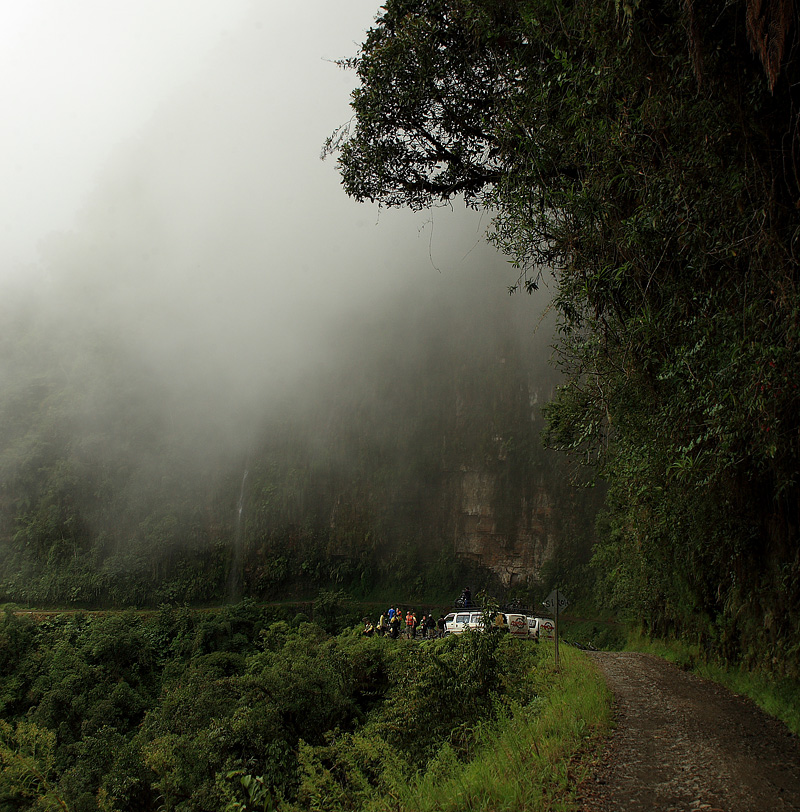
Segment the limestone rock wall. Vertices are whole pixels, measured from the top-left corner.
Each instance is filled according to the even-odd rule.
[[[552,501],[545,488],[533,488],[531,493],[522,496],[516,507],[514,520],[510,522],[503,517],[500,504],[503,500],[500,490],[503,486],[501,479],[495,473],[468,469],[460,474],[460,501],[455,526],[454,551],[457,556],[472,559],[494,573],[506,589],[537,581],[543,565],[552,554],[555,542],[550,520],[553,510]]]

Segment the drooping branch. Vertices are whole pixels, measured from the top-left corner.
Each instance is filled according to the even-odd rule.
[[[770,90],[773,91],[782,65],[788,35],[794,14],[794,0],[747,0],[746,20],[748,37],[752,50],[760,59],[766,74]]]

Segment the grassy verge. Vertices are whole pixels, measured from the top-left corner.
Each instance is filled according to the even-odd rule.
[[[652,639],[635,632],[631,632],[626,649],[651,653],[674,663],[684,669],[692,671],[702,677],[723,685],[732,691],[749,697],[767,713],[783,721],[793,733],[800,735],[800,682],[786,678],[778,678],[763,672],[751,671],[741,666],[731,666],[708,660],[700,647],[675,640]]]
[[[585,654],[564,645],[561,651],[561,669],[556,673],[551,661],[538,672],[533,689],[539,698],[524,707],[510,707],[498,723],[482,731],[476,755],[468,764],[461,764],[446,748],[431,767],[412,784],[397,787],[391,803],[381,802],[374,808],[384,810],[427,812],[544,812],[552,810],[567,812],[578,808],[573,789],[591,768],[587,759],[580,756],[588,752],[588,745],[611,728],[611,697],[600,674]]]

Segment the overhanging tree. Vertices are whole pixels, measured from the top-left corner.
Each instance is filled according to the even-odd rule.
[[[504,163],[496,142],[495,122],[516,91],[521,76],[514,65],[528,46],[517,27],[516,3],[455,4],[449,0],[400,0],[388,3],[367,37],[359,57],[339,63],[356,71],[362,85],[352,93],[353,121],[339,128],[326,142],[324,154],[339,151],[343,183],[348,194],[359,200],[379,201],[388,206],[410,206],[418,210],[462,194],[469,204],[482,201],[486,188],[500,179]]]
[[[490,237],[520,268],[520,285],[532,291],[546,268],[554,274],[566,382],[549,412],[549,442],[593,460],[611,484],[604,547],[599,553],[610,585],[655,628],[691,631],[729,655],[764,656],[769,646],[789,668],[800,668],[800,555],[798,551],[798,482],[800,451],[798,233],[796,62],[786,36],[796,15],[788,3],[607,2],[547,0],[402,0],[387,2],[357,57],[347,62],[362,82],[353,95],[354,120],[328,140],[326,151],[337,151],[345,190],[357,199],[419,208],[463,196],[469,205],[490,207],[496,214]]]

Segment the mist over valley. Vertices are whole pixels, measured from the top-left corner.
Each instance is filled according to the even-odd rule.
[[[800,5],[784,2],[612,3],[596,0],[350,0],[296,4],[227,0],[27,0],[0,9],[0,812],[414,811],[586,809],[667,794],[693,807],[791,795],[800,726],[800,302],[797,86]],[[661,761],[664,713],[687,718],[675,727],[668,783]],[[742,777],[735,766],[754,747],[760,754]],[[777,719],[749,713],[746,694]]]
[[[554,321],[545,315],[547,294],[508,296],[518,273],[484,241],[488,215],[445,207],[417,214],[356,204],[342,194],[333,162],[318,160],[324,137],[347,113],[348,82],[321,31],[286,45],[285,32],[300,24],[290,11],[274,16],[254,7],[209,52],[194,74],[154,106],[153,115],[112,149],[69,227],[45,235],[24,274],[8,274],[3,302],[2,405],[2,588],[7,599],[61,604],[213,599],[233,590],[273,597],[310,573],[306,559],[321,558],[307,587],[355,579],[366,584],[381,568],[418,577],[418,558],[442,558],[457,581],[459,568],[480,567],[492,546],[510,549],[494,561],[495,575],[526,587],[535,582],[559,535],[551,517],[555,490],[567,487],[564,466],[539,448],[540,408],[558,380],[549,364]],[[275,566],[288,543],[293,561]],[[388,560],[406,556],[405,570]]]

